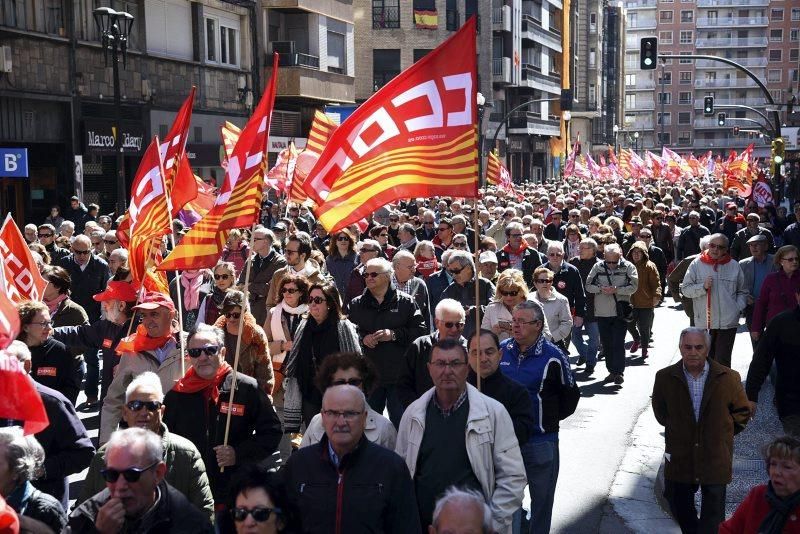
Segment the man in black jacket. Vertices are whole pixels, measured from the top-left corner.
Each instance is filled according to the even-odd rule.
[[[307,533],[331,533],[382,532],[388,534],[412,534],[421,533],[418,513],[414,513],[416,502],[413,485],[405,462],[395,453],[371,442],[363,436],[367,413],[367,404],[363,393],[356,386],[342,385],[328,388],[323,397],[321,414],[325,433],[320,443],[300,449],[291,456],[282,472],[290,505],[302,522],[301,531]]]
[[[524,233],[522,223],[511,222],[506,226],[505,231],[507,242],[497,254],[498,270],[501,272],[509,268],[515,268],[521,270],[525,281],[529,288],[533,288],[533,274],[534,270],[543,264],[545,260],[544,256],[534,248],[530,247],[523,238]]]
[[[349,320],[357,326],[365,357],[369,358],[376,367],[381,380],[370,396],[369,401],[372,408],[380,414],[387,407],[390,419],[397,428],[402,416],[404,408],[397,395],[396,385],[404,364],[403,354],[413,341],[427,332],[423,316],[412,297],[395,289],[390,282],[393,272],[392,263],[382,258],[374,258],[367,262],[365,270],[365,280],[367,287],[362,294],[351,301],[349,309]]]
[[[56,265],[65,257],[69,255],[69,251],[56,245],[55,240],[57,231],[53,225],[49,224],[43,224],[38,227],[37,235],[39,243],[43,245],[50,256],[52,265]]]
[[[468,338],[479,326],[475,324],[475,305],[483,307],[492,302],[495,292],[495,287],[491,282],[481,277],[476,271],[472,256],[467,251],[457,250],[450,255],[445,266],[454,280],[441,294],[442,299],[450,298],[456,300],[464,307],[466,319],[464,334]],[[476,295],[475,286],[476,282],[478,286],[478,295],[479,299],[476,303]]]
[[[564,260],[564,250],[562,242],[551,242],[548,246],[547,255],[548,261],[544,266],[554,273],[553,288],[568,299],[570,308],[572,312],[575,328],[582,326],[586,312],[586,295],[584,287],[584,283],[577,268]]]

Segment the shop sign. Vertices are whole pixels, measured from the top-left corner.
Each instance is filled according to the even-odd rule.
[[[86,152],[101,154],[114,154],[121,148],[123,153],[134,155],[141,154],[145,143],[144,130],[139,123],[122,122],[120,129],[110,123],[101,121],[87,120],[84,124],[84,140]]]
[[[28,177],[28,161],[26,148],[0,148],[0,177],[24,178]]]

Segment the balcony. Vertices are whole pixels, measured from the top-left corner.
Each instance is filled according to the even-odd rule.
[[[657,28],[657,22],[655,17],[637,17],[636,19],[627,25],[626,29],[634,31],[639,30],[652,30]]]
[[[511,8],[510,6],[504,5],[504,6],[492,8],[492,27],[493,31],[506,32],[511,32],[511,25],[512,21]]]
[[[629,108],[626,105],[626,111],[653,111],[655,108],[655,100],[652,98],[646,98],[637,98],[633,106]]]
[[[694,84],[695,88],[701,89],[724,88],[753,88],[758,87],[754,80],[747,78],[732,77],[727,79],[697,79]]]
[[[744,67],[751,68],[763,68],[767,66],[767,57],[760,57],[738,58],[728,58]],[[695,69],[734,69],[734,67],[726,63],[710,60],[700,59],[695,61]]]
[[[767,36],[757,37],[739,38],[735,37],[715,38],[697,38],[695,44],[698,49],[703,48],[754,48],[752,47],[765,48],[767,45]]]
[[[769,5],[769,0],[697,0],[697,8],[734,7],[765,7]]]
[[[548,74],[541,73],[541,68],[531,64],[522,64],[522,75],[520,85],[536,89],[553,94],[561,94],[561,81],[559,77]]]
[[[492,61],[492,67],[493,83],[506,85],[511,84],[511,57],[503,57],[501,58],[494,58]]]
[[[748,137],[742,137],[738,138],[727,138],[705,139],[694,139],[693,148],[705,150],[717,148],[723,148],[746,147],[753,142],[756,147],[766,144],[766,140],[756,139],[751,139]]]
[[[703,17],[698,17],[696,21],[696,27],[699,29],[710,29],[730,27],[742,27],[747,26],[751,27],[756,26],[768,26],[769,22],[768,17],[762,17],[755,16],[751,17],[726,17],[722,18],[718,17],[713,18]]]
[[[649,9],[657,7],[657,0],[625,0],[624,6],[628,11],[632,10]]]
[[[757,98],[749,98],[739,99],[735,98],[731,99],[715,98],[715,106],[724,105],[745,105],[753,107],[766,107],[768,102],[762,97]],[[701,98],[694,100],[694,109],[704,109],[704,100]]]
[[[560,53],[562,52],[561,35],[552,29],[544,29],[539,21],[536,21],[531,15],[523,14],[522,19],[521,35],[523,39],[527,39],[531,41],[538,42],[547,47]]]
[[[629,131],[633,131],[652,130],[654,127],[654,121],[652,116],[637,116],[634,121],[630,125],[626,124],[626,129]]]
[[[316,100],[322,103],[326,102],[355,103],[355,86],[353,76],[324,71],[304,65],[296,64],[292,66],[288,66],[281,60],[280,66],[281,70],[277,86],[277,96],[299,98],[310,100]],[[311,63],[312,56],[296,53],[298,62]],[[272,70],[271,65],[264,68],[264,79],[269,79]]]
[[[509,134],[556,136],[560,136],[560,121],[558,117],[551,115],[545,120],[541,118],[541,113],[531,112],[514,112],[509,119]]]
[[[655,80],[637,80],[636,84],[632,85],[625,85],[625,91],[628,92],[648,90],[655,90]]]

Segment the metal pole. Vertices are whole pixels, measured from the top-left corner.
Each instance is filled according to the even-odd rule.
[[[664,122],[665,108],[665,62],[666,61],[662,60],[661,65],[661,92],[660,97],[661,103],[660,122],[661,128],[660,141],[660,145],[663,151],[664,146],[665,142],[665,126]]]
[[[115,118],[116,137],[115,141],[116,147],[117,195],[117,200],[116,217],[122,216],[125,212],[127,203],[126,196],[126,184],[124,164],[123,143],[121,128],[121,99],[119,69],[119,32],[112,36],[112,65],[114,96]]]
[[[761,111],[753,107],[749,106],[734,104],[729,104],[727,105],[719,105],[714,107],[717,109],[745,109],[756,113],[763,118],[770,130],[775,137],[775,128],[772,123],[766,115]],[[737,117],[731,117],[732,120]]]
[[[513,113],[522,108],[531,104],[545,102],[560,101],[560,98],[549,98],[547,99],[537,99],[526,101],[516,106],[506,113],[500,122],[493,135],[491,144],[493,148],[496,146],[497,137],[498,137],[500,129],[505,125],[508,119]]]

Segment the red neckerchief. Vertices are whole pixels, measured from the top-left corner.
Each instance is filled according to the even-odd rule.
[[[194,393],[202,391],[205,401],[212,400],[215,405],[219,402],[219,386],[232,368],[227,362],[222,362],[215,375],[212,379],[204,379],[197,375],[194,367],[191,367],[184,377],[179,380],[172,389],[181,393]]]
[[[518,256],[523,254],[528,247],[527,242],[523,239],[521,242],[520,247],[516,250],[511,248],[510,243],[506,243],[502,250],[508,254],[512,254]]]
[[[719,259],[714,259],[710,257],[707,250],[700,253],[700,260],[706,264],[713,265],[715,271],[717,271],[719,265],[723,265],[729,263],[732,259],[730,255],[726,253],[724,256]]]
[[[737,215],[733,216],[734,217],[728,215],[727,214],[725,218],[729,220],[738,224],[746,224],[746,220],[744,218],[741,214],[737,213]]]
[[[136,333],[121,339],[115,351],[119,354],[128,353],[137,353],[147,351],[151,351],[163,347],[169,340],[173,339],[172,334],[156,338],[149,337],[143,323],[137,327]]]

